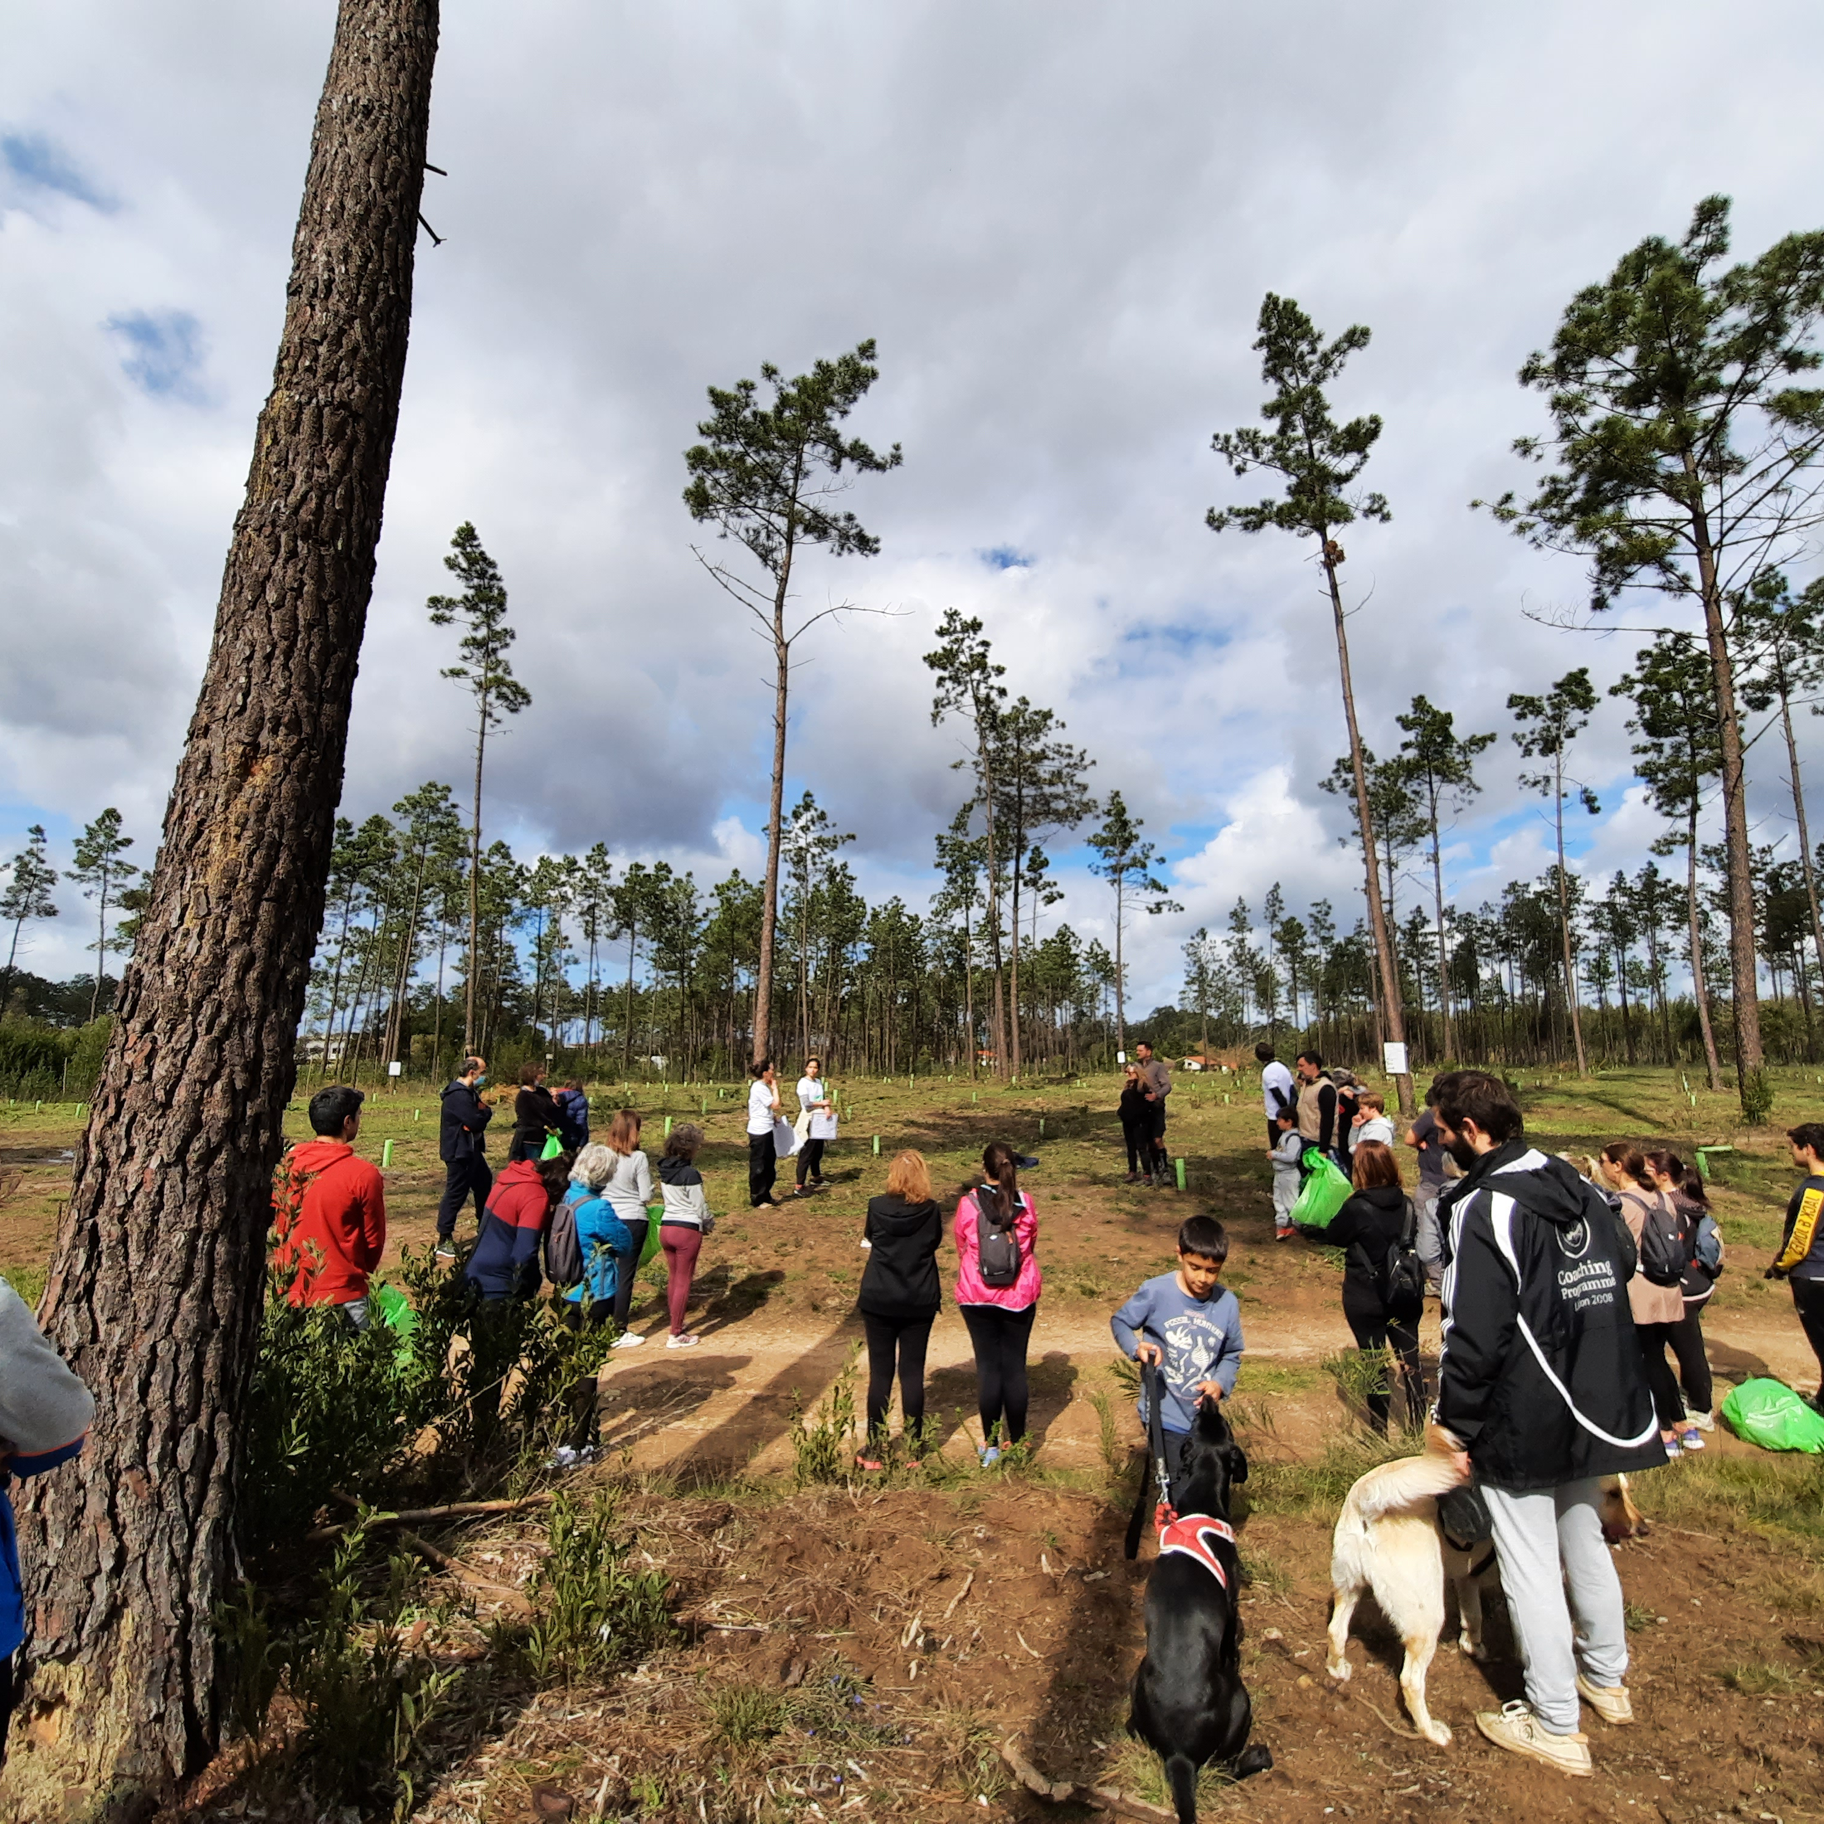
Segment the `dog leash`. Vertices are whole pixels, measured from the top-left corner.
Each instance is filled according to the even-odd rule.
[[[1153,1463],[1153,1472],[1159,1495],[1159,1509],[1170,1513],[1172,1500],[1170,1476],[1165,1451],[1162,1417],[1162,1408],[1165,1382],[1162,1368],[1153,1364],[1143,1364],[1143,1373],[1147,1394],[1149,1447]]]

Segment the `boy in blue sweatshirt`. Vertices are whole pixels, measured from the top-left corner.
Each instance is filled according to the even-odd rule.
[[[1221,1222],[1200,1214],[1185,1220],[1178,1235],[1178,1270],[1146,1281],[1110,1321],[1114,1339],[1128,1358],[1163,1366],[1165,1389],[1161,1415],[1169,1468],[1175,1470],[1202,1395],[1222,1400],[1233,1393],[1243,1347],[1239,1305],[1234,1293],[1219,1284],[1229,1245]],[[1143,1386],[1139,1409],[1143,1425],[1148,1419]]]

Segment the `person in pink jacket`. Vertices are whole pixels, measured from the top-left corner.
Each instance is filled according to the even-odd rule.
[[[1002,1449],[1018,1443],[1025,1433],[1029,1400],[1027,1352],[1041,1288],[1041,1273],[1034,1253],[1038,1224],[1032,1199],[1018,1191],[1015,1152],[1005,1143],[994,1142],[983,1153],[984,1184],[962,1197],[955,1214],[954,1231],[959,1260],[954,1296],[970,1334],[976,1364],[983,1442],[979,1453],[984,1467],[999,1462]]]

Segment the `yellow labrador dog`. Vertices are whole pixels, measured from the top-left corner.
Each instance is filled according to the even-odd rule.
[[[1453,1584],[1459,1604],[1459,1650],[1480,1660],[1485,1657],[1478,1578],[1493,1565],[1492,1541],[1479,1540],[1463,1551],[1444,1534],[1438,1522],[1438,1499],[1463,1484],[1456,1441],[1435,1424],[1427,1427],[1422,1454],[1382,1464],[1357,1480],[1345,1500],[1333,1534],[1333,1596],[1327,1672],[1340,1683],[1353,1673],[1346,1651],[1350,1622],[1362,1594],[1370,1593],[1400,1638],[1405,1655],[1399,1683],[1418,1733],[1441,1747],[1451,1743],[1451,1729],[1431,1716],[1426,1703],[1426,1676],[1446,1621],[1445,1582]],[[1631,1536],[1642,1525],[1623,1477],[1614,1477],[1603,1493],[1603,1531],[1611,1541]]]

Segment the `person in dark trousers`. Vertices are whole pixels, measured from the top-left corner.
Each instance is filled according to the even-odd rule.
[[[464,1269],[465,1278],[474,1285],[485,1303],[513,1299],[527,1302],[537,1295],[542,1279],[539,1251],[552,1208],[567,1190],[572,1161],[562,1153],[549,1160],[522,1159],[510,1163],[499,1176],[483,1217],[481,1233]]]
[[[1502,1080],[1482,1071],[1457,1071],[1439,1079],[1437,1117],[1445,1144],[1466,1175],[1447,1191],[1441,1210],[1447,1225],[1438,1423],[1463,1448],[1456,1464],[1466,1479],[1473,1469],[1489,1512],[1506,1603],[1524,1668],[1525,1699],[1474,1717],[1479,1731],[1498,1746],[1578,1777],[1592,1774],[1588,1737],[1580,1731],[1579,1697],[1610,1725],[1632,1721],[1623,1591],[1600,1521],[1601,1477],[1651,1468],[1666,1460],[1626,1297],[1628,1239],[1601,1196],[1566,1163],[1527,1146],[1520,1110]]]
[[[1666,1350],[1685,1314],[1681,1286],[1655,1284],[1638,1263],[1627,1288],[1647,1380],[1660,1420],[1662,1437],[1669,1457],[1705,1448],[1701,1434],[1685,1417],[1677,1376],[1666,1360]],[[1654,1185],[1643,1153],[1631,1142],[1615,1142],[1604,1148],[1598,1165],[1618,1199],[1620,1214],[1639,1254],[1648,1225],[1661,1233],[1678,1231],[1671,1200]]]
[[[1292,1072],[1276,1059],[1276,1048],[1270,1042],[1262,1041],[1255,1048],[1255,1056],[1262,1068],[1262,1092],[1269,1150],[1277,1146],[1280,1136],[1277,1118],[1282,1111],[1296,1112],[1297,1091]]]
[[[1130,1063],[1124,1067],[1124,1079],[1118,1105],[1118,1114],[1122,1129],[1127,1157],[1126,1184],[1139,1182],[1148,1157],[1151,1118],[1137,1064]]]
[[[588,1096],[582,1080],[573,1079],[553,1095],[553,1102],[558,1111],[560,1139],[565,1150],[575,1154],[590,1142],[590,1113]]]
[[[308,1116],[315,1138],[292,1147],[285,1156],[274,1192],[275,1229],[280,1239],[273,1255],[274,1267],[294,1269],[287,1300],[294,1306],[317,1304],[336,1306],[352,1331],[366,1330],[370,1320],[369,1277],[383,1258],[387,1231],[384,1184],[380,1170],[352,1150],[361,1125],[362,1091],[333,1084],[318,1091],[309,1102]]]
[[[1164,1138],[1167,1120],[1167,1100],[1172,1090],[1171,1072],[1164,1061],[1156,1058],[1149,1042],[1138,1041],[1135,1048],[1144,1101],[1148,1116],[1147,1143],[1147,1170],[1150,1183],[1156,1188],[1165,1188],[1169,1182],[1168,1159]]]
[[[1336,1084],[1326,1071],[1321,1055],[1314,1051],[1300,1052],[1295,1061],[1300,1085],[1297,1104],[1299,1132],[1307,1143],[1334,1157],[1338,1130],[1338,1096]]]
[[[920,1153],[909,1149],[896,1156],[889,1170],[885,1194],[869,1200],[862,1239],[869,1250],[858,1299],[868,1347],[867,1442],[855,1462],[866,1472],[884,1468],[887,1422],[896,1363],[900,1388],[903,1442],[913,1467],[923,1455],[924,1371],[930,1331],[942,1301],[936,1257],[943,1235],[942,1212],[933,1198],[928,1166]]]
[[[984,1436],[979,1455],[984,1468],[999,1462],[1003,1447],[1017,1444],[1025,1434],[1029,1400],[1027,1351],[1042,1284],[1034,1250],[1038,1225],[1033,1199],[1018,1191],[1017,1156],[1011,1146],[995,1141],[983,1151],[984,1183],[960,1199],[952,1226],[959,1260],[954,1294],[971,1339],[978,1380],[978,1408]],[[1010,1285],[990,1286],[983,1277],[980,1228],[990,1219],[1002,1230],[1011,1230],[1020,1257],[1016,1276]]]
[[[751,1080],[746,1127],[749,1150],[749,1206],[756,1208],[777,1205],[778,1201],[772,1194],[777,1174],[777,1150],[774,1137],[775,1125],[780,1120],[780,1103],[773,1060],[765,1057],[749,1067]]]
[[[561,1130],[562,1120],[554,1099],[544,1084],[545,1072],[541,1066],[528,1062],[519,1071],[519,1087],[515,1100],[515,1123],[509,1155],[511,1161],[539,1158],[549,1137]]]
[[[1795,1310],[1808,1343],[1818,1359],[1820,1384],[1812,1404],[1824,1414],[1824,1123],[1805,1123],[1787,1131],[1794,1166],[1807,1174],[1788,1202],[1780,1251],[1767,1271],[1767,1278],[1789,1278]]]
[[[439,1153],[446,1167],[446,1183],[436,1216],[437,1256],[448,1261],[455,1258],[454,1235],[457,1219],[465,1202],[473,1197],[479,1225],[494,1178],[485,1158],[485,1131],[495,1111],[480,1098],[479,1090],[487,1081],[485,1060],[477,1055],[464,1058],[462,1071],[441,1094]]]
[[[1419,1252],[1424,1263],[1430,1287],[1435,1291],[1441,1281],[1442,1267],[1438,1204],[1446,1184],[1444,1147],[1439,1136],[1435,1111],[1437,1094],[1435,1086],[1427,1093],[1424,1107],[1404,1135],[1404,1143],[1418,1152],[1418,1178],[1413,1197],[1419,1220]]]
[[[1360,1351],[1382,1353],[1390,1347],[1397,1358],[1409,1425],[1421,1424],[1426,1409],[1416,1316],[1389,1313],[1382,1298],[1382,1273],[1390,1250],[1397,1244],[1408,1219],[1409,1200],[1402,1183],[1397,1158],[1385,1142],[1361,1141],[1351,1158],[1354,1192],[1325,1229],[1303,1228],[1308,1238],[1346,1250],[1341,1295],[1342,1309]],[[1366,1397],[1371,1423],[1379,1434],[1386,1435],[1391,1408],[1391,1387],[1383,1374]],[[1417,1213],[1411,1212],[1415,1242]]]
[[[1667,1150],[1657,1149],[1646,1153],[1648,1173],[1656,1187],[1670,1200],[1685,1246],[1686,1265],[1680,1288],[1684,1309],[1683,1319],[1671,1328],[1669,1338],[1677,1363],[1687,1419],[1703,1433],[1714,1430],[1714,1387],[1702,1330],[1702,1313],[1715,1288],[1715,1277],[1698,1257],[1696,1244],[1698,1225],[1709,1212],[1706,1188],[1698,1171]],[[1688,1431],[1683,1444],[1691,1445]]]

